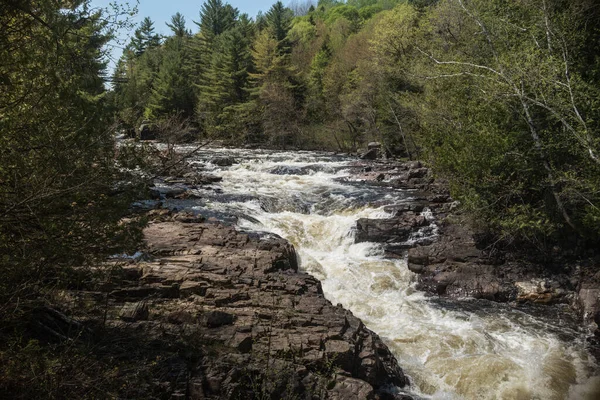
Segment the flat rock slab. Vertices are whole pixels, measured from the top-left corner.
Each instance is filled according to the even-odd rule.
[[[233,227],[210,223],[187,223],[173,218],[150,223],[144,232],[146,247],[153,260],[127,267],[128,287],[114,288],[112,299],[115,309],[122,310],[107,324],[124,329],[131,329],[150,340],[176,343],[184,337],[199,341],[205,355],[179,375],[186,376],[188,399],[249,398],[256,394],[257,385],[276,396],[284,396],[289,390],[303,398],[310,394],[320,398],[351,399],[395,398],[380,390],[390,386],[404,387],[409,383],[395,359],[381,339],[348,311],[325,300],[319,280],[299,271],[295,250],[287,241],[274,235],[238,232]]]

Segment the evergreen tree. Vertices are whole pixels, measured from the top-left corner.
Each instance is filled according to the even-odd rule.
[[[291,27],[291,23],[293,16],[293,12],[289,9],[285,7],[281,1],[276,2],[266,14],[266,21],[272,37],[278,42],[278,51],[282,53],[287,53],[291,51],[291,45],[288,40],[288,34]]]
[[[136,56],[141,56],[146,50],[160,46],[160,35],[155,34],[153,21],[149,17],[145,17],[144,19],[134,33],[134,35],[128,47],[128,49],[133,51]]]
[[[119,233],[123,230],[117,223],[125,212],[127,200],[114,193],[117,172],[114,167],[114,146],[103,79],[105,66],[102,47],[110,40],[107,23],[109,17],[91,6],[89,1],[71,1],[68,8],[61,3],[34,0],[24,3],[0,2],[0,24],[3,28],[0,43],[0,179],[0,301],[4,305],[18,290],[22,305],[13,306],[15,315],[22,315],[17,310],[29,299],[38,299],[30,292],[65,283],[70,277],[68,268],[116,253],[121,245]],[[10,326],[1,314],[1,327]]]
[[[171,30],[175,36],[181,38],[186,37],[191,35],[190,31],[186,29],[185,17],[178,12],[171,17],[171,23],[165,23]]]
[[[207,41],[211,42],[218,36],[234,26],[239,14],[239,11],[228,4],[223,4],[222,0],[208,0],[202,5],[200,13],[200,23],[196,22],[200,29],[200,32]]]
[[[194,94],[185,71],[184,66],[187,54],[186,38],[176,36],[167,40],[162,51],[161,61],[154,80],[153,81],[149,99],[145,111],[145,117],[155,119],[175,114],[179,115],[183,118],[191,117],[194,109]]]
[[[247,98],[246,87],[248,83],[248,77],[252,67],[252,60],[249,47],[249,39],[244,33],[246,27],[241,24],[221,35],[218,40],[218,47],[219,51],[214,53],[210,67],[205,75],[205,83],[202,87],[204,118],[208,133],[228,136],[235,132],[228,132],[228,128],[235,117],[231,112],[231,107],[244,102]]]

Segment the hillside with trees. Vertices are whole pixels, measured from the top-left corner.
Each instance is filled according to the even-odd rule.
[[[600,231],[599,80],[599,7],[592,1],[525,1],[516,3],[471,0],[419,1],[388,0],[293,2],[287,8],[281,1],[253,19],[220,0],[210,0],[201,6],[193,34],[178,13],[168,25],[173,35],[162,39],[155,34],[152,21],[146,19],[139,27],[115,70],[113,99],[119,124],[133,130],[143,119],[159,120],[175,114],[196,124],[201,135],[233,145],[256,144],[267,147],[328,149],[353,153],[370,141],[382,142],[389,154],[426,161],[450,184],[454,197],[486,221],[487,227],[509,241],[516,237],[543,247],[548,238],[560,236],[596,240]]]

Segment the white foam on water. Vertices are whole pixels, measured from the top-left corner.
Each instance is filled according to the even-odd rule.
[[[208,206],[221,211],[232,209],[248,214],[260,222],[240,219],[239,226],[245,229],[267,231],[280,235],[293,243],[298,253],[302,269],[320,279],[326,297],[334,304],[341,303],[384,339],[412,381],[411,392],[419,396],[434,399],[600,399],[600,380],[595,362],[585,349],[583,335],[573,332],[571,341],[562,340],[548,329],[548,324],[521,312],[491,307],[489,311],[471,312],[445,308],[435,304],[415,288],[416,277],[407,268],[406,261],[385,259],[383,248],[375,243],[354,243],[354,228],[358,218],[382,218],[391,217],[381,208],[369,207],[368,202],[356,200],[369,196],[367,189],[341,183],[335,179],[348,172],[340,172],[347,162],[338,160],[304,175],[276,175],[268,172],[276,166],[302,167],[327,164],[325,157],[304,153],[296,156],[291,153],[260,153],[257,160],[246,160],[230,168],[215,168],[214,172],[224,178],[220,186],[228,194],[295,198],[312,204],[310,215],[287,210],[275,213],[264,212],[258,200],[229,203],[212,203]],[[426,211],[423,215],[432,220],[432,214]],[[394,195],[386,195],[392,202]]]

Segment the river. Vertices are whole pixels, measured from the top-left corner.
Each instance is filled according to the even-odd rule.
[[[596,363],[585,348],[585,332],[559,318],[531,314],[502,305],[468,299],[451,302],[436,300],[415,289],[416,276],[408,270],[405,259],[384,259],[382,247],[375,243],[354,243],[354,227],[358,218],[388,218],[382,206],[410,201],[412,192],[351,182],[350,168],[356,160],[320,153],[207,149],[198,154],[195,162],[224,180],[211,188],[199,189],[199,199],[184,206],[216,217],[237,214],[239,229],[272,232],[289,240],[296,248],[302,269],[320,280],[327,299],[350,310],[386,342],[411,380],[410,395],[428,399],[600,399],[600,380]],[[230,167],[220,167],[204,161],[213,156],[231,156],[239,162]],[[420,235],[436,235],[435,228]]]

